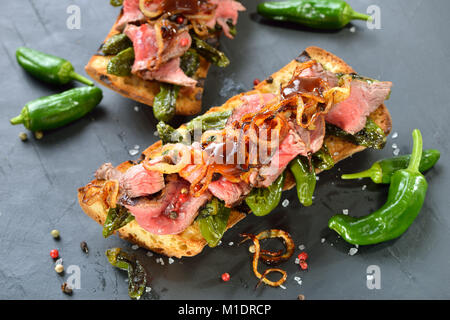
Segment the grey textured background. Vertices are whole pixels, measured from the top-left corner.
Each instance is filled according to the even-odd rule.
[[[356,10],[364,12],[369,5],[376,4],[381,8],[381,30],[368,30],[364,22],[355,22],[356,32],[351,32],[349,27],[337,32],[313,32],[297,27],[282,28],[270,23],[261,23],[255,15],[256,1],[243,1],[249,10],[240,15],[236,40],[223,39],[222,48],[233,63],[226,69],[212,68],[207,80],[203,108],[220,104],[235,93],[250,89],[254,78],[264,78],[283,66],[308,46],[317,45],[337,54],[363,75],[393,82],[394,88],[388,106],[393,118],[393,131],[399,134],[396,140],[389,139],[384,151],[366,151],[338,165],[333,170],[321,175],[317,187],[315,204],[309,208],[300,208],[294,190],[283,195],[291,202],[287,208],[279,208],[266,218],[249,217],[225,234],[223,245],[213,250],[207,248],[197,257],[180,260],[162,266],[145,256],[145,250],[138,250],[152,276],[150,299],[295,299],[300,292],[308,299],[429,299],[450,298],[449,170],[448,165],[449,84],[448,80],[450,51],[448,38],[450,2],[445,0],[420,1],[404,0],[356,0],[350,2]],[[85,215],[76,202],[76,189],[90,181],[96,168],[106,160],[117,164],[131,158],[127,151],[137,144],[143,149],[154,142],[155,123],[151,110],[104,88],[104,100],[93,113],[66,127],[46,134],[42,140],[31,139],[24,144],[17,136],[24,128],[10,126],[8,120],[20,112],[22,106],[30,100],[66,89],[42,84],[23,72],[14,59],[15,48],[23,45],[65,57],[80,71],[105,37],[119,10],[110,6],[108,0],[87,1],[47,0],[18,0],[3,2],[0,14],[1,51],[0,68],[0,234],[0,299],[127,299],[126,273],[111,267],[103,254],[106,249],[115,246],[130,248],[129,244],[115,237],[102,239],[100,227]],[[392,155],[392,143],[397,143],[404,154],[411,149],[411,130],[416,127],[422,130],[425,147],[441,149],[442,157],[437,167],[428,173],[429,191],[424,208],[410,229],[399,239],[380,245],[361,248],[355,256],[348,256],[349,246],[326,229],[328,217],[347,208],[351,214],[363,215],[377,208],[385,201],[387,188],[367,181],[341,182],[338,176],[341,172],[365,169],[375,160]],[[304,244],[309,255],[310,271],[302,272],[292,260],[281,266],[288,272],[287,290],[265,287],[253,290],[256,279],[252,273],[247,246],[228,246],[229,241],[237,242],[241,231],[257,232],[270,227],[283,228],[291,233],[297,245]],[[59,249],[65,265],[79,265],[81,272],[81,288],[70,297],[62,294],[59,287],[64,279],[53,271],[53,263],[48,254],[55,247]],[[70,30],[66,28],[67,6],[75,3],[81,7],[81,30]],[[381,290],[368,290],[366,286],[366,267],[377,264],[381,269]],[[55,227],[61,231],[61,241],[55,242],[48,232]],[[91,249],[88,256],[81,252],[78,244],[85,240]],[[218,280],[222,272],[229,272],[233,279],[226,284]],[[293,279],[296,275],[303,278],[301,287]],[[139,112],[134,112],[133,106],[139,106]]]

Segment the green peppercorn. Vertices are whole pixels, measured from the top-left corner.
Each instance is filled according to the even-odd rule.
[[[60,236],[60,232],[57,230],[55,229],[51,231],[51,234],[53,238],[58,239]]]

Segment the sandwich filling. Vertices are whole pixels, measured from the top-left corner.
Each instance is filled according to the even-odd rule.
[[[338,135],[342,137],[349,137],[349,141],[366,146],[380,148],[384,146],[385,136],[375,144],[360,137],[372,137],[381,130],[367,117],[388,98],[393,83],[364,78],[354,74],[336,74],[329,71],[316,61],[304,56],[304,61],[298,65],[291,79],[281,85],[278,93],[249,94],[240,96],[239,106],[231,110],[212,112],[199,117],[177,130],[172,129],[169,134],[161,137],[164,143],[158,153],[149,158],[143,159],[124,173],[119,173],[109,164],[103,165],[96,173],[96,179],[118,180],[116,204],[125,207],[141,227],[151,233],[160,235],[180,233],[197,219],[205,216],[205,207],[209,210],[214,202],[218,213],[241,204],[253,190],[270,189],[286,171],[290,163],[299,157],[306,160],[313,170],[321,167],[318,155],[328,153],[324,142],[327,135]],[[373,129],[372,135],[362,135]]]
[[[131,41],[134,54],[134,59],[130,72],[145,80],[152,80],[182,86],[192,87],[197,84],[197,80],[193,78],[193,73],[183,68],[182,57],[190,49],[196,50],[199,45],[198,42],[207,43],[196,51],[206,59],[215,62],[208,53],[203,52],[206,46],[212,53],[216,48],[217,40],[222,31],[228,38],[233,38],[239,11],[246,10],[241,3],[233,0],[123,0],[122,15],[116,25],[117,30],[128,37]],[[115,75],[121,74],[111,71]]]

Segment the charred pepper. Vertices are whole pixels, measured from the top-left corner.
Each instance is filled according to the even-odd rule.
[[[16,58],[20,66],[36,78],[48,83],[57,84],[66,84],[72,80],[76,80],[87,85],[91,86],[95,85],[92,81],[75,72],[72,64],[68,60],[41,52],[29,48],[21,47],[16,50]]]
[[[302,156],[300,156],[290,162],[289,167],[296,181],[296,185],[298,198],[301,204],[308,206],[312,205],[313,199],[313,194],[315,189],[316,183],[316,177],[314,168],[312,164],[310,164],[307,158]]]

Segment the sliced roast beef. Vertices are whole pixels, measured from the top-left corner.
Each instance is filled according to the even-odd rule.
[[[125,205],[134,216],[139,225],[150,233],[160,235],[177,234],[185,230],[188,226],[192,224],[200,209],[207,201],[211,199],[211,194],[207,191],[197,198],[188,194],[184,203],[178,203],[180,194],[182,189],[188,189],[189,185],[186,181],[180,178],[176,175],[172,175],[168,177],[168,183],[161,196],[152,199],[148,198],[141,198],[133,205]],[[177,206],[176,216],[170,215]]]
[[[174,84],[176,85],[192,87],[196,85],[197,81],[187,76],[180,67],[180,58],[174,58],[160,67],[157,71],[142,71],[140,74],[143,79],[148,80],[156,80],[162,82]]]
[[[127,197],[132,198],[140,197],[146,195],[154,194],[164,188],[164,181],[163,174],[156,171],[149,171],[144,168],[142,164],[130,167],[125,173],[122,173],[113,167],[111,163],[105,163],[96,171],[95,175],[96,179],[111,180],[118,180],[119,184],[120,192],[127,195]]]
[[[119,21],[118,22],[116,28],[119,30],[123,30],[124,27],[129,23],[141,21],[143,21],[145,18],[139,7],[139,0],[124,0],[123,3],[123,14]]]
[[[216,23],[220,25],[225,35],[229,38],[234,38],[230,32],[230,28],[227,23],[229,19],[233,25],[236,25],[238,17],[238,12],[247,10],[240,2],[232,0],[210,0],[209,2],[216,5],[214,16],[210,21],[208,21],[206,25],[210,28],[215,28]]]
[[[222,176],[219,180],[214,181],[209,184],[208,189],[214,196],[224,201],[227,207],[232,207],[240,203],[247,194],[251,191],[251,187],[247,183],[243,182],[237,183],[233,183],[229,181]]]
[[[291,128],[286,138],[282,142],[272,158],[270,163],[254,170],[250,176],[250,183],[256,187],[268,187],[276,180],[290,162],[299,155],[307,156],[310,153],[315,153],[322,147],[325,134],[325,123],[323,117],[318,117],[314,124],[317,127],[313,130],[307,130],[291,122],[290,124]]]
[[[164,213],[166,209],[170,204],[175,202],[177,197],[180,193],[182,188],[189,188],[189,184],[185,181],[179,178],[175,175],[170,175],[167,179],[167,183],[161,194],[155,197],[141,197],[137,199],[134,199],[132,204],[125,204],[125,205],[135,217],[140,219],[157,217]]]
[[[355,134],[364,128],[368,116],[381,105],[388,96],[390,92],[392,84],[391,82],[370,82],[359,80],[353,80],[351,83],[350,96],[345,100],[335,105],[326,116],[326,121],[337,126],[350,134]]]
[[[163,32],[169,28],[163,25],[158,25],[152,26],[148,24],[143,24],[139,26],[128,25],[124,32],[132,41],[135,54],[135,60],[132,69],[133,74],[142,71],[149,71],[156,72],[163,67],[167,62],[171,61],[175,58],[182,56],[189,48],[192,40],[187,30],[183,29],[178,30],[171,28],[172,31]],[[172,72],[175,70],[171,69],[166,71]]]
[[[142,24],[141,26],[129,25],[125,28],[124,32],[130,39],[133,43],[133,45],[135,56],[135,60],[132,68],[132,72],[135,73],[142,70],[146,70],[155,66],[158,53],[158,47],[156,39],[156,32],[153,26],[151,26],[148,24]]]
[[[101,180],[119,180],[119,179],[122,174],[119,170],[118,170],[110,163],[106,163],[102,165],[101,165],[94,175],[96,179]]]
[[[131,198],[139,197],[141,196],[153,194],[163,189],[165,185],[164,180],[163,174],[157,171],[150,171],[145,169],[142,164],[141,164],[130,167],[122,176],[119,181],[120,185],[123,188],[125,193]]]
[[[264,105],[272,100],[276,97],[274,94],[268,93],[264,93],[266,94],[261,94],[245,95],[240,98],[244,103],[240,106],[234,109],[232,114],[227,121],[227,125],[231,125],[234,121],[238,121],[245,115],[249,113],[253,113],[261,110]]]

